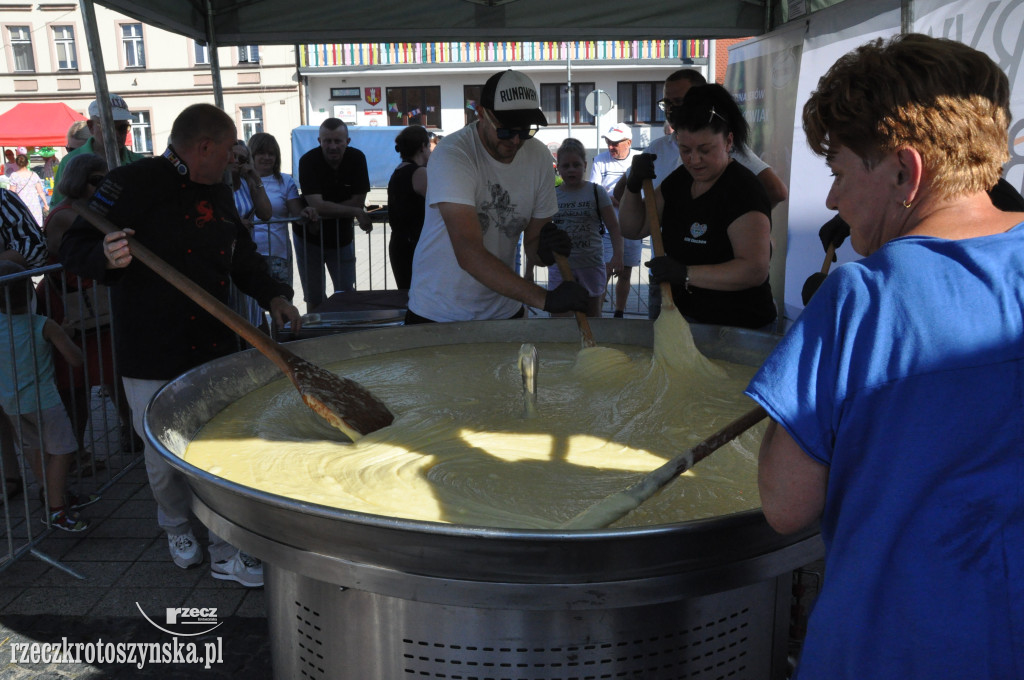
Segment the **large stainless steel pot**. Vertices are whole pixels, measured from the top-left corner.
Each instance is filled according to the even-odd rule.
[[[264,560],[276,678],[320,677],[391,680],[410,676],[446,678],[507,678],[633,677],[649,679],[693,677],[780,677],[784,673],[786,612],[789,600],[788,572],[821,557],[821,543],[813,529],[785,538],[770,530],[759,510],[663,526],[587,531],[509,530],[440,524],[365,514],[299,502],[234,484],[193,467],[180,458],[196,431],[227,404],[281,376],[274,366],[257,353],[245,352],[199,367],[162,388],[146,412],[146,435],[169,461],[186,475],[195,494],[194,511],[214,532]],[[350,333],[291,343],[290,350],[316,363],[427,346],[485,342],[577,342],[577,329],[571,320],[542,319],[425,325]],[[748,365],[759,365],[778,337],[734,328],[693,326],[695,342],[706,355]],[[649,321],[594,320],[594,334],[604,343],[651,345],[653,338]]]

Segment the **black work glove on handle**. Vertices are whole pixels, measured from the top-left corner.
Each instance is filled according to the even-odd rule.
[[[649,280],[655,283],[667,282],[674,285],[687,285],[687,266],[669,256],[660,256],[652,259],[644,264],[650,269]]]
[[[627,189],[633,193],[640,193],[644,180],[649,179],[654,180],[656,177],[654,166],[654,161],[658,158],[656,154],[643,153],[633,157],[627,180]]]
[[[552,222],[548,222],[541,229],[537,249],[538,259],[546,266],[551,266],[555,264],[555,253],[568,257],[571,251],[572,245],[569,235],[564,231],[560,229]]]
[[[840,247],[845,240],[850,234],[850,227],[838,214],[822,226],[819,231],[819,238],[823,246],[823,250],[828,250],[829,245],[834,245],[836,250]],[[832,262],[837,261],[836,255],[833,255]]]
[[[550,313],[560,313],[573,311],[586,312],[590,295],[586,288],[576,282],[564,281],[560,285],[547,293],[543,310]]]

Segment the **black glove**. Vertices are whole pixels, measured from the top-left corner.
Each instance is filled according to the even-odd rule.
[[[560,285],[547,293],[543,310],[550,313],[560,313],[572,311],[586,312],[590,295],[586,288],[576,282],[564,281]]]
[[[644,264],[651,269],[649,279],[651,282],[658,283],[667,282],[674,285],[686,285],[688,282],[687,266],[669,256],[660,256],[652,259]]]
[[[848,224],[837,215],[822,226],[819,231],[819,237],[823,246],[823,249],[827,251],[830,245],[834,245],[835,249],[838,249],[850,234],[850,228]],[[834,262],[838,259],[833,255],[832,261]]]
[[[810,300],[820,286],[825,280],[827,275],[821,272],[817,272],[808,277],[802,289],[802,299],[805,306],[807,306]]]
[[[571,251],[572,245],[569,235],[564,231],[560,229],[552,222],[548,222],[541,229],[537,249],[538,259],[546,266],[551,266],[555,264],[555,253],[568,257]]]
[[[644,180],[649,179],[654,180],[656,177],[654,166],[654,161],[658,158],[656,154],[643,153],[633,157],[627,180],[627,189],[633,193],[640,193]]]

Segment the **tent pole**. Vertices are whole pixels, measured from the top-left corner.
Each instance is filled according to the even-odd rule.
[[[102,127],[104,140],[116,140],[116,133],[113,123],[109,92],[107,85],[106,74],[98,32],[93,0],[80,0],[80,6],[86,30],[87,45],[90,63],[92,67],[94,86],[100,114],[100,123]],[[105,143],[106,160],[109,169],[117,168],[122,161],[116,151],[119,145]]]
[[[218,47],[214,30],[214,13],[211,0],[206,0],[206,32],[207,40],[210,56],[210,62],[215,105],[223,110],[225,106],[224,101],[224,96],[218,52]]]
[[[901,0],[901,33],[906,34],[914,31],[914,23],[915,19],[914,14],[914,0]]]
[[[572,74],[571,69],[571,48],[566,42],[567,50],[567,98],[568,105],[567,122],[567,136],[572,137],[573,104]]]

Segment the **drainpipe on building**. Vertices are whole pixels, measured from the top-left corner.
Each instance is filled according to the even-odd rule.
[[[301,61],[300,54],[301,45],[295,44],[295,69],[298,92],[298,97],[300,120],[300,125],[306,125],[307,118],[305,90],[305,78],[301,75],[300,70]]]

